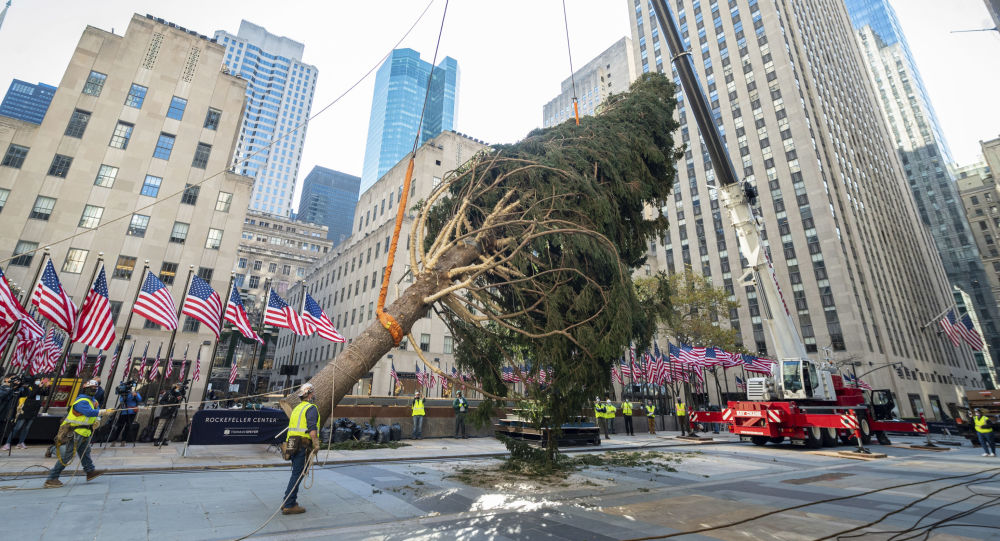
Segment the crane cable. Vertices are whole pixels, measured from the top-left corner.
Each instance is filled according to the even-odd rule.
[[[578,98],[576,93],[575,74],[573,67],[569,33],[568,26],[568,18],[566,5],[566,1],[562,0],[562,4],[564,17],[564,23],[567,45],[567,49],[569,62],[569,66],[571,74],[571,79],[573,94],[573,105],[576,125],[580,124],[578,104]]]
[[[446,16],[449,4],[446,0],[443,11],[437,39],[420,116],[418,122],[412,150],[411,150],[405,176],[402,193],[399,200],[393,232],[386,262],[386,271],[384,272],[376,309],[377,318],[384,328],[388,330],[396,346],[400,343],[404,335],[404,331],[394,317],[384,311],[394,260],[412,180],[415,156],[420,140],[422,129],[422,124],[425,114],[430,92],[431,84],[433,78]]]

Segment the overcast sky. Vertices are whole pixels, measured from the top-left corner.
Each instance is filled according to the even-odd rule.
[[[318,66],[319,76],[312,111],[318,111],[355,82],[387,52],[423,10],[426,0],[337,1],[211,0],[102,0],[98,2],[59,0],[14,0],[0,33],[0,91],[5,91],[12,78],[57,85],[85,25],[123,33],[132,13],[149,13],[211,37],[217,29],[236,33],[243,18],[305,44],[304,62]],[[451,0],[439,55],[457,58],[461,73],[456,130],[491,143],[514,141],[541,124],[542,106],[559,92],[561,81],[569,75],[561,2],[557,0],[507,0],[500,2]],[[893,0],[954,156],[962,165],[978,159],[978,140],[1000,137],[1000,109],[996,95],[1000,84],[1000,36],[997,32],[953,34],[948,31],[993,26],[981,0]],[[317,164],[360,176],[372,94],[373,76],[316,119],[308,129],[299,181]],[[581,66],[620,38],[630,34],[627,9],[632,0],[567,0],[574,65]],[[419,51],[430,61],[445,1],[437,0],[418,27],[402,45]]]

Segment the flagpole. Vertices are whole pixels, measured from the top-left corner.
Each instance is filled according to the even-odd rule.
[[[291,346],[288,364],[291,365],[294,361],[294,357],[297,339],[297,334],[293,331],[292,336]],[[303,292],[301,302],[300,304],[304,305],[305,288],[304,284],[304,280],[300,280],[300,282],[303,286]],[[285,388],[283,391],[287,397],[289,384],[286,383]],[[286,374],[286,382],[289,382],[290,382],[290,374]],[[261,320],[261,325],[263,325],[263,317]],[[299,311],[301,314],[301,306]]]
[[[182,295],[182,300],[178,307],[176,316],[178,321],[176,327],[172,331],[168,342],[167,355],[167,362],[170,363],[172,362],[171,356],[173,352],[173,348],[177,332],[180,326],[180,318],[182,314],[184,303],[187,297],[194,271],[194,265],[189,265],[189,273],[185,283]],[[163,386],[165,378],[161,377],[154,396],[158,398]],[[166,369],[164,369],[164,374],[166,373]]]
[[[250,368],[248,378],[247,394],[250,395],[254,394],[256,387],[254,384],[252,389],[251,387],[252,380],[255,366],[258,362],[256,359],[258,347],[260,346],[260,342],[254,341],[254,346],[250,360]],[[260,337],[263,329],[263,322],[267,304],[267,297],[264,298],[263,309],[260,313],[261,316],[258,324],[257,335]],[[271,278],[267,278],[265,284],[265,291],[269,291],[271,280]],[[265,346],[260,348],[262,357],[265,353],[266,349],[266,343]]]
[[[123,333],[119,342],[119,351],[124,353],[124,346],[129,332],[133,314],[132,309],[129,309]],[[132,305],[134,307],[142,288],[147,273],[149,269],[149,259],[144,260],[144,267],[140,277],[140,281],[136,290]],[[114,371],[109,376],[108,389],[113,389]],[[105,398],[101,405],[102,407],[107,403],[108,393],[106,393]],[[129,357],[128,361],[131,370],[132,359]],[[121,362],[121,356],[118,361]]]
[[[21,302],[22,310],[26,311],[34,289],[43,270],[46,262],[50,257],[50,249],[47,245],[44,249],[43,254],[35,273],[30,286],[26,291],[25,297]],[[11,339],[8,343],[8,347],[4,351],[3,364],[5,370],[13,348],[9,347],[13,342],[13,334],[14,336],[20,323],[20,319],[14,322],[15,328],[13,329]]]
[[[235,277],[235,273],[231,273],[230,281],[227,288],[227,303],[223,307],[222,314],[220,314],[220,321],[219,323],[220,335],[213,346],[211,355],[209,358],[206,374],[206,383],[203,388],[201,399],[201,402],[204,403],[206,397],[209,384],[211,379],[211,375],[215,357],[221,337],[221,332],[225,318],[225,312],[232,294]],[[200,353],[201,343],[198,347]]]

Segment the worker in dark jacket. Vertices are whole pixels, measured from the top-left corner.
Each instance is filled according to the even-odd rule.
[[[26,449],[25,441],[32,425],[42,407],[42,399],[49,394],[49,380],[45,378],[39,380],[32,381],[21,387],[19,396],[13,399],[17,401],[22,395],[25,399],[18,410],[18,414],[12,431],[2,449],[9,450],[14,438],[18,438],[17,448]],[[16,408],[16,403],[11,405]]]

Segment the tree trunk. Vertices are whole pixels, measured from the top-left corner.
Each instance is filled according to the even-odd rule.
[[[395,346],[389,332],[374,318],[369,327],[354,339],[344,351],[320,370],[310,381],[315,387],[315,402],[323,419],[329,418],[333,406],[349,393],[355,383],[368,374],[382,357]],[[452,281],[448,277],[448,272],[452,269],[472,264],[480,255],[476,247],[460,244],[443,255],[439,260],[437,268],[422,272],[416,276],[415,282],[404,290],[400,296],[384,310],[393,316],[402,328],[406,336],[416,321],[425,316],[430,305],[423,303],[424,298],[451,285]],[[279,402],[288,416],[299,400],[294,393]],[[411,347],[420,347],[417,343]]]

